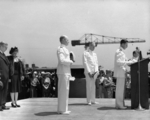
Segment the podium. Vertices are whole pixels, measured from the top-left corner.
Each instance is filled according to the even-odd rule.
[[[150,60],[148,59],[150,58],[145,58],[147,59],[144,59],[130,65],[131,71],[131,109],[138,109],[140,105],[143,109],[149,109],[149,100],[148,102],[149,97],[149,93],[148,78],[148,64]]]

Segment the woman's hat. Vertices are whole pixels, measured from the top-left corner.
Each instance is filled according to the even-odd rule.
[[[11,47],[11,48],[9,52],[11,55],[12,53],[17,51],[18,52],[19,51],[17,47]]]

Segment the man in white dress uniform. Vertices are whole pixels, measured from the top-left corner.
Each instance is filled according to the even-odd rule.
[[[95,43],[94,42],[90,42],[88,46],[88,49],[84,51],[83,55],[83,59],[84,71],[86,78],[86,88],[87,104],[89,105],[98,103],[96,102],[95,101],[95,91],[96,91],[95,87],[96,75],[97,77],[99,73],[98,68],[98,61],[96,53],[94,51],[95,47]]]
[[[61,36],[60,39],[60,44],[61,42],[60,48],[59,46],[57,50],[58,64],[57,68],[58,84],[58,114],[68,114],[72,111],[68,111],[68,104],[69,88],[69,79],[71,76],[70,70],[70,66],[73,62],[74,61],[70,60],[70,54],[67,48],[65,47],[68,46],[69,42],[69,41],[67,36]]]
[[[128,41],[124,39],[123,38],[120,42],[120,48],[118,49],[117,50],[115,54],[114,69],[114,78],[115,76],[117,80],[116,87],[116,108],[119,109],[126,109],[124,101],[125,89],[125,85],[126,73],[127,71],[126,66],[131,64],[133,63],[132,61],[128,61],[124,52],[124,51],[128,46]]]

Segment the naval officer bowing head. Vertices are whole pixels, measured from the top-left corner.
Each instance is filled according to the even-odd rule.
[[[60,37],[60,45],[57,50],[58,65],[57,68],[58,84],[58,108],[57,110],[59,114],[70,114],[71,111],[68,111],[68,104],[69,88],[69,83],[70,85],[69,81],[71,76],[70,67],[70,66],[73,62],[70,58],[70,53],[68,49],[67,50],[68,43],[69,45],[69,40],[67,36],[64,35]]]

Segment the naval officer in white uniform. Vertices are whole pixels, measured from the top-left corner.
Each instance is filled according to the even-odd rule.
[[[97,55],[94,51],[95,47],[95,43],[94,42],[90,42],[88,46],[88,49],[84,51],[83,55],[83,59],[84,71],[86,78],[86,88],[87,104],[89,105],[93,104],[97,104],[97,102],[95,102],[95,94],[96,88],[95,90],[95,85],[96,75],[97,77],[99,73],[98,68],[98,62]]]
[[[132,61],[128,61],[124,52],[124,51],[128,46],[128,41],[124,39],[123,38],[120,42],[120,48],[116,50],[114,64],[114,78],[115,76],[117,80],[116,87],[116,108],[119,109],[126,109],[125,102],[124,104],[125,86],[126,73],[127,71],[126,66],[131,64],[133,63]]]
[[[71,111],[68,111],[68,104],[69,88],[69,79],[71,76],[70,70],[70,66],[73,62],[74,61],[70,60],[70,53],[66,47],[68,46],[69,42],[68,37],[66,36],[62,36],[60,37],[60,41],[61,45],[60,45],[57,50],[58,64],[57,68],[58,84],[58,111],[57,109],[59,115],[60,114],[70,114]]]

